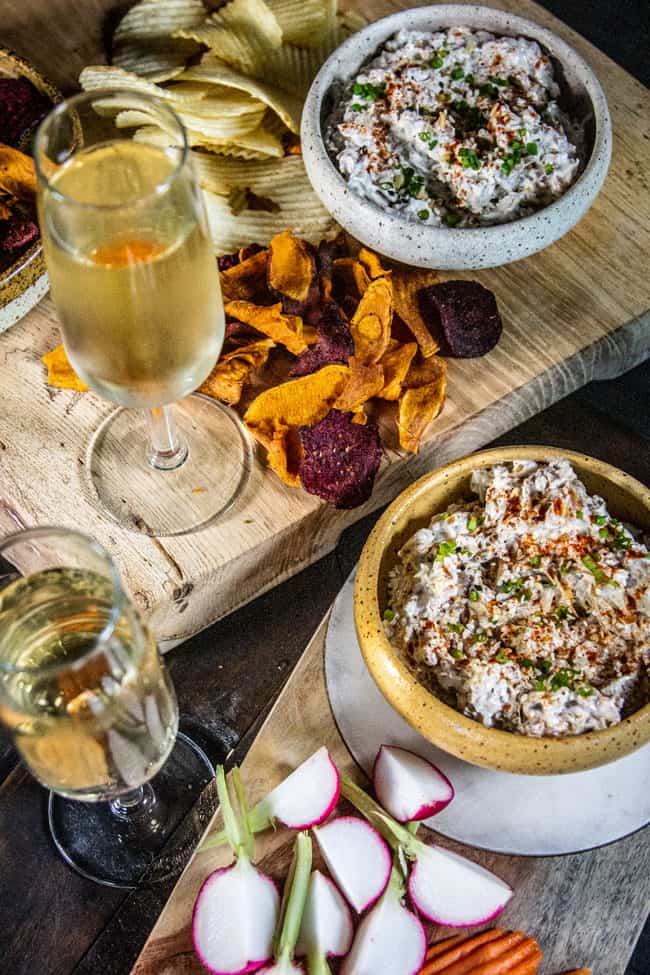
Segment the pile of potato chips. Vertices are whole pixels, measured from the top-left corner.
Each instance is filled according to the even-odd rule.
[[[311,188],[300,156],[299,131],[303,100],[316,73],[328,55],[365,22],[355,14],[337,12],[337,0],[230,0],[209,15],[201,0],[142,0],[129,10],[114,32],[111,55],[112,64],[86,67],[79,77],[84,90],[117,89],[155,95],[167,100],[185,125],[198,179],[204,192],[210,227],[217,254],[232,251],[253,240],[266,244],[280,227],[292,226],[297,234],[314,243],[334,230],[335,224]],[[177,137],[159,126],[155,118],[125,100],[124,109],[116,112],[115,123],[119,128],[134,128],[133,139],[165,147]]]

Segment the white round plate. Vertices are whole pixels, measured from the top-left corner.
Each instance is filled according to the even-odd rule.
[[[401,745],[427,757],[449,777],[456,789],[454,802],[426,823],[445,837],[476,847],[500,853],[539,856],[578,853],[622,838],[650,823],[650,745],[612,763],[593,770],[564,775],[544,776],[515,775],[470,765],[435,747],[411,728],[380,694],[365,664],[356,637],[353,616],[354,573],[347,581],[334,604],[326,638],[325,671],[330,704],[340,732],[353,757],[368,774],[381,743]]]

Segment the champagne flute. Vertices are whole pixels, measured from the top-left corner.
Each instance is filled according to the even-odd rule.
[[[178,708],[174,690],[153,638],[124,591],[115,565],[102,546],[76,531],[50,527],[25,530],[0,541],[0,559],[13,564],[22,575],[8,575],[0,592],[0,715],[25,763],[40,783],[50,790],[49,823],[56,846],[68,863],[86,877],[111,886],[134,887],[215,773],[201,749],[178,730]]]
[[[66,352],[75,371],[94,392],[120,406],[102,421],[92,438],[85,467],[92,496],[122,525],[153,535],[173,535],[197,529],[227,511],[243,490],[252,467],[251,441],[234,411],[211,399],[192,393],[212,371],[224,339],[224,313],[218,272],[201,192],[193,177],[185,132],[177,115],[161,98],[115,90],[84,93],[57,105],[40,125],[35,141],[39,219],[52,297],[59,313]],[[132,129],[118,128],[113,121],[125,105],[142,120],[158,126],[169,135],[169,147],[152,146],[132,139]]]

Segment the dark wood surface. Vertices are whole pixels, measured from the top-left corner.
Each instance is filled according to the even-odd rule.
[[[183,858],[172,863],[167,877],[133,893],[99,887],[76,876],[58,857],[47,836],[45,793],[21,766],[4,732],[0,732],[0,972],[5,975],[126,975],[173,886]],[[170,653],[168,661],[180,702],[182,727],[203,745],[216,763],[232,752],[235,759],[242,758],[260,722],[359,555],[376,514],[348,530],[334,553]],[[585,451],[620,466],[644,481],[650,480],[650,368],[648,364],[612,382],[593,384],[501,438],[497,443],[546,443]],[[650,84],[650,14],[647,0],[543,0],[544,5],[575,27],[646,84]],[[650,975],[650,931],[647,926],[630,965],[629,975]],[[20,17],[20,0],[0,0],[0,42],[5,24]],[[196,814],[204,818],[210,811],[212,796]]]

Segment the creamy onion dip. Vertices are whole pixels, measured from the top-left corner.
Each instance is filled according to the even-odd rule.
[[[470,481],[476,499],[451,505],[447,511],[434,516],[429,527],[417,531],[401,549],[389,579],[388,608],[384,614],[387,636],[410,659],[424,683],[446,702],[483,724],[530,736],[564,736],[608,728],[650,699],[650,558],[638,532],[611,517],[602,498],[589,495],[567,460],[544,464],[524,461],[475,470]]]
[[[401,30],[387,42],[342,93],[326,131],[326,144],[347,184],[358,195],[386,209],[423,224],[466,227],[504,223],[529,214],[559,198],[574,180],[579,166],[578,151],[569,134],[570,127],[556,101],[560,93],[551,61],[536,41],[520,37],[496,36],[488,32],[459,27],[433,33]]]

